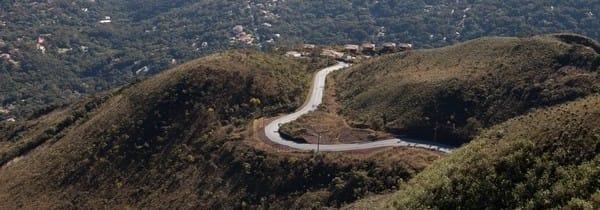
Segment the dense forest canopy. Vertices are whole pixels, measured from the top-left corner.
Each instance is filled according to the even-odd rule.
[[[0,2],[0,109],[10,109],[11,114],[0,114],[0,120],[15,116],[19,118],[29,115],[41,107],[68,102],[83,95],[109,89],[129,82],[141,76],[156,73],[176,64],[213,52],[233,48],[249,47],[265,49],[303,42],[321,44],[331,44],[361,42],[412,42],[418,49],[443,46],[483,36],[520,36],[556,32],[570,32],[579,33],[596,39],[600,37],[600,3],[595,0],[560,1],[514,0],[499,1],[487,0],[474,1],[454,0],[435,1],[431,0],[320,0],[308,1],[290,0],[286,1],[264,0],[237,1],[209,0],[196,1],[186,0],[95,0],[44,0],[6,0]],[[235,25],[241,25],[248,36],[242,41],[236,39],[232,30]]]

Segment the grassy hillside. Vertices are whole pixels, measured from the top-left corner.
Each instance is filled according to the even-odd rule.
[[[541,110],[509,120],[485,131],[469,144],[434,164],[406,184],[401,186],[401,190],[391,196],[364,201],[379,204],[380,208],[409,209],[548,209],[556,208],[577,209],[600,209],[600,114],[600,95],[595,94],[576,101]],[[361,208],[365,203],[359,202],[352,207]]]
[[[599,75],[600,57],[597,41],[575,35],[563,34],[528,38],[483,38],[439,49],[421,50],[381,57],[355,66],[337,77],[338,83],[338,98],[342,105],[342,113],[354,121],[355,126],[372,128],[423,139],[428,139],[448,144],[461,144],[469,141],[480,130],[528,112],[536,108],[546,107],[572,100],[594,93],[600,92],[600,79]]]
[[[21,124],[1,124],[0,148],[0,209],[31,208],[54,209],[85,208],[161,208],[230,209],[267,207],[278,208],[288,207],[303,208],[332,206],[351,201],[370,193],[394,190],[398,183],[409,178],[440,156],[428,151],[396,148],[369,155],[363,154],[350,155],[338,154],[317,155],[291,152],[278,153],[256,149],[245,142],[250,140],[246,129],[248,122],[254,118],[290,111],[300,106],[310,83],[311,73],[327,63],[317,60],[298,61],[275,55],[241,51],[213,55],[187,63],[151,78],[118,90],[94,97],[73,105],[40,112],[37,117]]]
[[[40,118],[20,124],[5,123],[3,131],[9,138],[2,142],[16,148],[38,140],[27,135],[45,133],[49,134],[61,132],[65,127],[74,124],[85,115],[93,114],[99,106],[108,107],[101,110],[112,109],[109,114],[121,115],[118,119],[122,119],[124,124],[131,123],[131,130],[150,137],[159,133],[146,133],[140,128],[165,130],[171,125],[167,123],[187,123],[176,119],[180,115],[202,119],[205,123],[240,124],[247,118],[264,113],[275,113],[288,111],[301,103],[305,90],[309,85],[312,66],[277,56],[250,52],[234,52],[209,56],[183,65],[168,72],[128,88],[97,96],[70,107],[62,108],[48,114],[39,113]],[[116,125],[112,122],[103,124],[94,124],[93,128],[103,129],[108,125]],[[210,122],[212,114],[222,116],[219,122]],[[136,122],[138,117],[147,122]],[[38,127],[51,130],[42,132]],[[326,63],[312,63],[318,66]],[[101,115],[106,118],[116,115],[107,116]],[[0,158],[1,164],[5,158]],[[0,157],[6,156],[4,152]]]

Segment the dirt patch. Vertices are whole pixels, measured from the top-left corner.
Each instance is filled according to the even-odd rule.
[[[296,139],[313,144],[317,144],[319,142],[322,144],[361,143],[391,138],[387,134],[367,129],[363,129],[351,128],[339,115],[330,113],[322,110],[319,110],[302,117],[296,121],[285,125],[282,127],[281,131],[283,135],[291,137],[290,139]]]

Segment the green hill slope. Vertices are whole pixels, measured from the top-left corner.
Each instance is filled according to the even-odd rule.
[[[594,93],[600,92],[600,78],[598,74],[600,66],[600,55],[597,51],[599,45],[593,40],[575,35],[559,35],[528,38],[483,38],[439,49],[421,50],[381,57],[358,65],[338,76],[338,97],[342,104],[342,113],[354,121],[356,126],[369,127],[415,138],[432,140],[447,144],[461,144],[469,141],[480,130],[528,112],[535,108],[546,107],[572,100]]]
[[[600,209],[600,114],[600,96],[596,94],[576,101],[541,110],[515,118],[486,130],[471,143],[431,166],[405,185],[395,194],[374,201],[381,208],[406,209],[545,209],[557,208],[578,209]],[[360,201],[354,207],[365,206]]]
[[[91,208],[106,205],[116,207],[122,205],[153,206],[188,205],[183,200],[190,199],[192,205],[211,205],[215,203],[200,203],[198,196],[212,197],[199,186],[204,186],[224,184],[207,175],[220,169],[211,160],[213,155],[235,151],[233,144],[229,150],[222,145],[234,137],[236,126],[244,124],[255,114],[284,112],[300,105],[310,79],[310,73],[307,66],[281,57],[255,53],[227,53],[215,55],[188,63],[147,80],[113,93],[95,106],[87,106],[80,112],[75,108],[50,115],[71,115],[55,124],[42,123],[46,132],[36,133],[36,124],[20,133],[5,136],[13,136],[5,141],[15,149],[21,149],[26,142],[41,139],[45,142],[28,154],[22,159],[0,169],[0,201],[2,208],[29,207],[65,208],[73,203],[77,206]],[[214,161],[235,162],[224,158],[235,158],[224,154]]]

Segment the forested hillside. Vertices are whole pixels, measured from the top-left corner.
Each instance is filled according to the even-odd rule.
[[[304,42],[327,44],[370,41],[379,43],[384,41],[413,42],[417,48],[427,48],[447,45],[474,38],[491,35],[524,35],[564,31],[580,33],[595,38],[600,37],[598,15],[600,11],[600,5],[594,0],[570,1],[490,1],[454,1],[397,0],[365,1],[360,0],[308,1],[289,0],[285,1],[261,0],[246,1],[184,0],[169,1],[151,0],[119,1],[115,0],[81,1],[56,0],[52,1],[25,0],[21,1],[1,1],[0,9],[0,108],[9,110],[10,114],[2,114],[1,118],[12,116],[21,118],[44,106],[66,102],[86,94],[109,89],[129,82],[143,75],[156,73],[172,65],[218,50],[243,47],[269,49],[276,45],[286,47],[289,43]],[[243,25],[244,36],[236,37],[232,29],[236,25]]]

